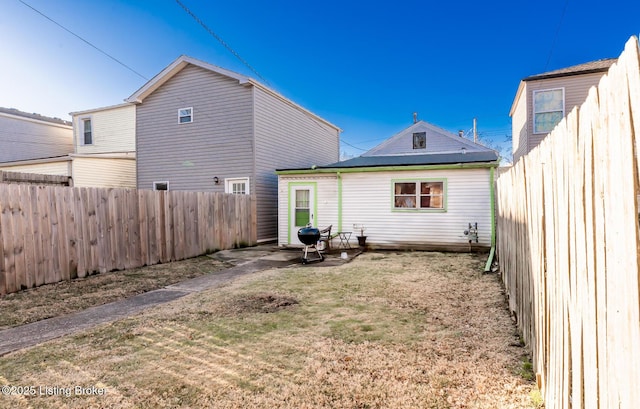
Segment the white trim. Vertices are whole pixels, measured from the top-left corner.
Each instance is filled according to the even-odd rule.
[[[68,114],[72,116],[84,115],[88,114],[93,113],[110,110],[126,107],[132,106],[136,105],[131,103],[127,102],[125,103],[114,105],[91,109],[80,111],[71,112]]]
[[[254,86],[281,100],[300,111],[320,121],[339,132],[343,131],[340,128],[306,109],[271,89],[251,78],[234,72],[187,56],[183,55],[179,57],[124,101],[132,103],[139,104],[149,95],[165,83],[189,64],[191,64],[199,67],[228,77],[237,80],[240,85]]]
[[[168,191],[169,189],[169,181],[154,181],[153,184],[153,190],[156,191],[160,190],[164,190]],[[157,184],[166,184],[166,189],[157,189]]]
[[[233,193],[233,184],[241,182],[245,184],[245,194],[250,194],[250,178],[248,177],[243,177],[241,178],[225,178],[225,193]]]
[[[179,108],[178,111],[178,124],[182,124],[193,123],[194,121],[193,111],[193,107],[185,107],[183,108]],[[185,111],[183,110],[189,110],[189,114],[187,115],[181,115],[181,111]],[[188,121],[181,121],[182,118],[185,118],[188,117],[191,119]]]
[[[135,160],[136,158],[134,150],[129,152],[120,152],[98,153],[87,153],[77,154],[75,153],[68,155],[72,158],[85,158],[108,159],[122,159]]]
[[[80,146],[94,146],[95,144],[94,125],[92,116],[84,116],[78,118],[78,122],[79,126],[78,126],[80,134],[79,137],[80,142]],[[85,143],[85,121],[89,120],[91,124],[91,143]]]
[[[532,134],[537,135],[543,134],[547,134],[551,131],[540,132],[536,132],[535,119],[536,114],[541,114],[548,113],[557,112],[557,110],[536,112],[535,97],[537,93],[554,91],[561,90],[562,92],[562,114],[561,121],[565,116],[565,87],[555,87],[557,88],[541,89],[532,91],[532,98],[531,103],[532,115],[531,119],[532,129]]]
[[[0,162],[0,166],[5,167],[19,166],[35,164],[39,164],[61,162],[66,161],[70,162],[72,160],[70,155],[66,155],[62,156],[49,158],[45,158],[24,160],[5,162]]]

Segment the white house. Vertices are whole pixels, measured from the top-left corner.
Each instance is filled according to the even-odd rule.
[[[73,126],[74,153],[70,155],[72,159],[72,175],[75,186],[136,188],[136,105],[129,103],[71,113]]]
[[[8,146],[0,156],[0,170],[25,173],[66,176],[71,178],[74,187],[115,187],[136,188],[136,161],[135,148],[136,108],[134,104],[126,103],[113,106],[71,113],[72,122],[25,113],[17,110],[0,108],[0,140]]]
[[[37,114],[29,113],[11,108],[0,108],[0,166],[0,170],[29,173],[38,173],[63,176],[71,176],[71,162],[68,154],[73,151],[72,127],[70,122]]]
[[[321,229],[332,226],[332,233],[344,232],[351,246],[357,246],[356,236],[361,235],[359,227],[364,226],[367,246],[372,248],[431,249],[463,251],[492,248],[495,238],[495,227],[493,193],[495,170],[498,166],[498,156],[495,151],[420,120],[359,157],[327,165],[310,168],[277,170],[278,178],[279,208],[278,246],[301,246],[297,236],[298,229],[310,223]],[[337,238],[333,242],[334,247],[340,244]]]

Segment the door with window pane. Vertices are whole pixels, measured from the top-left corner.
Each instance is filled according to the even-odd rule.
[[[315,206],[315,188],[311,185],[299,185],[294,187],[291,189],[290,202],[290,219],[289,223],[290,231],[290,238],[291,244],[303,244],[298,240],[297,231],[302,227],[304,227],[310,224],[316,227],[314,210]]]

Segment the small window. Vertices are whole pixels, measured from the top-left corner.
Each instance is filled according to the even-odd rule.
[[[420,132],[418,133],[413,133],[413,149],[426,149],[426,132]]]
[[[445,194],[443,181],[410,181],[405,182],[394,182],[394,209],[444,209],[444,202]]]
[[[178,119],[180,124],[193,122],[193,108],[191,107],[187,107],[189,108],[185,108],[179,109],[178,115],[179,117]]]
[[[564,116],[564,89],[561,88],[547,90],[533,91],[533,133],[538,134],[549,133],[561,121]]]
[[[249,194],[249,178],[234,178],[230,179],[225,179],[225,193],[238,194]]]
[[[92,120],[89,118],[85,119],[82,119],[83,146],[84,145],[92,145],[93,143],[92,130]]]
[[[153,190],[160,191],[168,191],[169,183],[168,181],[164,181],[162,182],[153,182]]]

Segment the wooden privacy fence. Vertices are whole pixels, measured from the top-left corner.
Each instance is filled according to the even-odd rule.
[[[218,250],[256,243],[255,198],[251,196],[201,192],[157,191],[111,188],[79,188],[0,184],[0,295],[25,289],[100,272],[126,269],[184,259]]]
[[[16,183],[27,184],[50,185],[68,186],[72,185],[72,178],[67,176],[30,173],[4,171],[0,170],[0,183]]]
[[[640,316],[639,287],[638,165],[637,154],[640,150],[640,70],[637,38],[632,38],[617,62],[602,79],[598,87],[591,89],[585,104],[570,113],[540,145],[497,180],[499,262],[511,309],[517,317],[518,327],[531,352],[547,408],[640,408]]]

